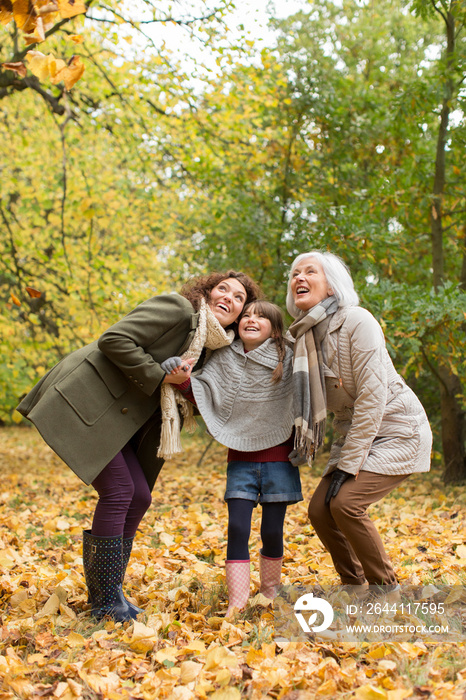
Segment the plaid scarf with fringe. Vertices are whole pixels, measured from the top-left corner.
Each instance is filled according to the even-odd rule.
[[[314,459],[316,452],[323,443],[325,435],[325,429],[327,413],[325,385],[322,366],[322,355],[320,338],[323,338],[323,326],[317,330],[316,326],[326,321],[325,331],[331,316],[338,309],[338,301],[334,296],[330,296],[314,306],[306,313],[297,318],[290,326],[288,331],[295,340],[294,347],[293,378],[295,409],[295,448],[299,454],[305,457],[308,461]]]
[[[178,404],[184,420],[184,428],[189,432],[194,432],[197,426],[193,413],[193,406],[179,391],[175,385],[166,383],[161,385],[161,401],[162,423],[161,436],[157,456],[167,459],[183,451],[180,438],[181,425]],[[234,331],[224,329],[214,315],[204,299],[201,300],[198,325],[193,339],[187,351],[183,353],[181,360],[191,358],[198,360],[204,347],[210,350],[214,350],[230,344],[234,339]]]

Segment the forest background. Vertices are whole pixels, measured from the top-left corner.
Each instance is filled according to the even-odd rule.
[[[302,10],[286,18],[270,15],[270,31],[262,38],[248,34],[229,0],[189,3],[46,0],[0,2],[1,37],[0,106],[1,191],[0,202],[0,346],[0,418],[4,424],[22,420],[14,410],[20,398],[47,369],[72,350],[96,338],[100,332],[148,296],[178,289],[189,276],[215,269],[234,268],[249,272],[263,287],[268,297],[283,307],[288,266],[297,253],[321,247],[338,253],[349,264],[362,302],[381,322],[396,366],[423,401],[435,433],[434,463],[442,469],[446,484],[466,479],[464,342],[466,298],[466,170],[465,149],[466,5],[459,0],[302,2]]]

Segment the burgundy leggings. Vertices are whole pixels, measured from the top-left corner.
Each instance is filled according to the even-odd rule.
[[[122,535],[126,538],[134,537],[139,524],[151,503],[151,493],[145,477],[136,455],[130,445],[126,445],[109,463],[91,484],[100,496],[95,510],[91,532],[93,536],[110,537]]]

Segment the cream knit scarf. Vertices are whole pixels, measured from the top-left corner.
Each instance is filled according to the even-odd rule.
[[[162,423],[160,445],[156,456],[167,459],[183,451],[180,438],[181,425],[177,404],[179,404],[181,413],[184,419],[184,426],[188,432],[193,432],[197,425],[193,415],[193,408],[191,403],[184,398],[174,385],[165,383],[161,388],[161,401]],[[214,315],[204,299],[202,298],[199,313],[199,320],[194,337],[187,351],[183,353],[182,360],[190,358],[198,360],[204,347],[213,350],[229,345],[234,339],[234,330],[225,331]]]

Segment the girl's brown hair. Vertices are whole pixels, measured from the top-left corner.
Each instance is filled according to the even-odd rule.
[[[284,323],[283,312],[279,307],[272,303],[262,299],[246,303],[240,316],[240,319],[247,310],[251,310],[255,313],[263,316],[270,321],[272,334],[271,336],[276,345],[279,361],[272,375],[272,382],[276,384],[280,382],[283,376],[283,362],[285,358],[287,345],[284,336]]]
[[[239,281],[245,289],[247,296],[245,305],[263,297],[263,294],[259,286],[249,276],[244,273],[231,270],[223,272],[214,272],[208,275],[197,277],[190,280],[184,284],[179,293],[189,300],[197,312],[200,307],[200,303],[202,298],[208,301],[213,288],[226,279],[233,278]]]

